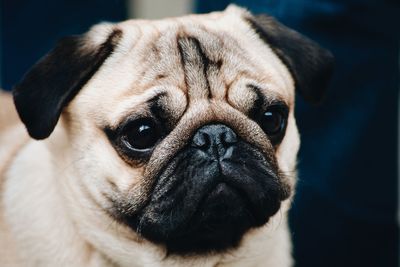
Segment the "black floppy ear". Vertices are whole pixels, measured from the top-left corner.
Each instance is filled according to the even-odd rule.
[[[306,100],[314,104],[320,103],[325,94],[329,80],[333,72],[334,58],[330,51],[323,48],[311,40],[297,32],[283,25],[270,16],[264,15],[258,15],[253,17],[249,16],[247,20],[262,40],[267,43],[287,67],[293,76],[295,82],[296,88]]]
[[[48,137],[54,129],[61,113],[63,109],[74,97],[100,67],[108,56],[111,54],[122,35],[121,30],[115,29],[110,34],[104,43],[98,45],[90,44],[87,35],[74,36],[65,38],[59,41],[54,49],[36,63],[24,77],[21,82],[13,88],[13,95],[16,108],[22,121],[25,125],[31,137],[38,139],[43,139]]]

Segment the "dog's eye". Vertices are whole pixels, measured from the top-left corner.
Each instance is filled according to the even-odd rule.
[[[124,138],[123,136],[123,141],[128,148],[134,150],[144,150],[152,148],[157,142],[161,136],[160,130],[156,123],[151,119],[145,118],[143,119],[139,119],[133,122],[129,125],[125,131]]]
[[[287,115],[287,110],[280,106],[269,106],[262,115],[260,119],[260,124],[265,133],[269,136],[273,144],[280,142],[283,137],[283,134],[286,127]]]

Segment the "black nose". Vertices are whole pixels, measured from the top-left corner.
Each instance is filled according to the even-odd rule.
[[[200,149],[207,153],[211,156],[216,156],[219,158],[228,158],[232,152],[232,145],[238,142],[236,133],[229,127],[225,125],[221,124],[209,124],[211,125],[206,125],[198,129],[194,135],[192,141],[192,146]]]

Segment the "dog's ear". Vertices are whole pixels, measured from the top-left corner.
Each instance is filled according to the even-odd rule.
[[[22,81],[13,88],[14,101],[21,120],[25,125],[31,137],[38,139],[43,139],[48,137],[54,129],[61,113],[63,109],[75,96],[100,67],[103,63],[111,54],[122,35],[121,31],[117,29],[110,31],[104,39],[98,45],[91,39],[95,39],[96,29],[84,35],[73,36],[62,39],[57,43],[56,47],[34,65],[27,74],[23,77]]]
[[[269,45],[287,67],[291,73],[294,79],[296,88],[305,99],[313,104],[317,104],[321,102],[325,94],[329,80],[333,72],[334,58],[330,52],[311,40],[297,32],[283,25],[270,16],[264,15],[258,15],[256,16],[248,16],[246,19],[261,39]]]

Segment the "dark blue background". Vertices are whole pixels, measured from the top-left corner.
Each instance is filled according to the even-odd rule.
[[[54,46],[56,41],[62,37],[73,34],[80,34],[87,31],[92,25],[104,21],[118,21],[126,19],[127,15],[127,10],[125,0],[0,0],[1,22],[1,72],[2,87],[9,90],[36,61],[44,55]]]

